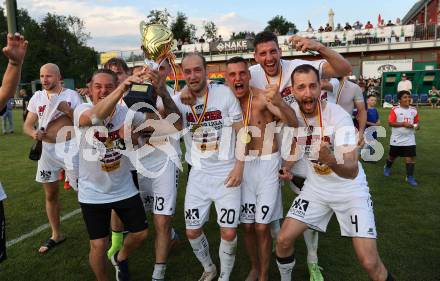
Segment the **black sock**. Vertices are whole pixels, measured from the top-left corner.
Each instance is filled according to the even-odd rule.
[[[387,168],[391,168],[391,167],[393,163],[393,161],[390,161],[388,158],[386,161],[386,166]]]
[[[390,272],[389,271],[387,277],[386,281],[394,281],[394,279]]]
[[[292,263],[295,259],[294,254],[290,255],[292,256],[284,257],[282,258],[277,256],[276,258],[279,263],[282,264],[287,264]]]
[[[413,176],[414,174],[415,164],[413,163],[406,163],[406,168],[407,176]]]

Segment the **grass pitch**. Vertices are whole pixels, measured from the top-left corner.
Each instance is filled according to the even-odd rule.
[[[419,182],[419,187],[414,189],[404,182],[405,166],[402,159],[398,159],[393,168],[393,175],[387,179],[382,175],[384,158],[376,164],[363,163],[373,199],[378,233],[378,247],[383,261],[398,280],[417,281],[440,280],[440,212],[440,183],[438,169],[440,152],[440,111],[420,107],[421,129],[416,135],[417,151],[416,178]],[[88,264],[88,239],[82,217],[80,213],[62,222],[62,229],[67,237],[66,242],[45,255],[40,255],[37,251],[41,243],[50,236],[49,228],[8,248],[8,259],[0,265],[0,281],[45,280],[64,280],[69,281],[94,280],[94,276]],[[7,240],[9,241],[32,231],[47,222],[44,206],[44,195],[41,185],[35,182],[36,163],[27,159],[32,140],[22,134],[21,110],[15,110],[15,134],[0,135],[0,178],[9,198],[4,202],[7,222]],[[326,234],[320,234],[319,251],[319,259],[326,280],[368,280],[367,275],[358,264],[349,238],[340,238],[339,227],[333,217]],[[167,271],[167,280],[197,280],[203,271],[184,236],[183,204],[185,191],[186,171],[181,174],[176,216],[173,223],[185,242],[170,255]],[[130,269],[133,280],[150,280],[154,263],[154,228],[150,222],[150,236],[144,244],[130,259]],[[243,236],[239,232],[237,256],[231,280],[244,281],[249,269],[249,263],[243,243]],[[214,261],[218,264],[219,230],[214,216],[215,212],[211,212],[211,220],[205,227]],[[294,270],[294,280],[308,280],[306,261],[306,252],[304,243],[301,238],[297,243],[297,265]],[[60,187],[63,215],[79,208],[75,193],[71,190],[65,191]],[[387,155],[390,130],[386,124],[388,110],[380,110],[382,124],[387,128],[387,138],[380,139]],[[283,188],[284,212],[288,210],[295,195],[287,188]],[[278,270],[273,260],[270,271],[270,280],[279,280]],[[109,277],[113,279],[114,271],[109,264]]]

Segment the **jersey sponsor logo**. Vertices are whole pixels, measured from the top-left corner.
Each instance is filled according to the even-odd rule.
[[[199,209],[195,208],[196,209],[189,209],[185,210],[185,218],[186,224],[191,226],[192,225],[198,225],[200,224],[200,220]]]
[[[40,173],[40,177],[43,178],[41,179],[45,181],[50,180],[51,176],[51,171],[47,171],[41,170]]]
[[[222,114],[220,110],[215,110],[213,111],[207,111],[204,116],[203,120],[201,120],[201,122],[206,121],[218,120],[222,119]],[[188,112],[186,115],[186,118],[187,122],[192,123],[196,123],[196,120],[192,112]],[[198,108],[196,106],[196,114],[199,114],[200,112],[198,112]],[[203,109],[201,107],[200,111]]]
[[[293,203],[289,211],[291,213],[295,215],[303,218],[305,215],[309,205],[309,201],[305,200],[301,198],[296,198]]]
[[[246,203],[241,205],[241,209],[240,216],[241,219],[253,220],[255,219],[256,205],[251,203]]]
[[[153,196],[145,195],[143,196],[142,197],[144,204],[144,205],[147,210],[151,210],[153,207],[154,198]]]

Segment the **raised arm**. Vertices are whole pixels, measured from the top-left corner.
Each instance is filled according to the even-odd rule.
[[[115,109],[116,105],[121,99],[123,95],[129,88],[132,83],[141,83],[142,79],[138,75],[134,75],[129,77],[124,81],[111,93],[102,100],[96,104],[90,109],[82,113],[79,119],[79,127],[97,125],[101,121],[110,116]]]
[[[22,66],[28,43],[19,33],[13,34],[15,35],[9,34],[7,36],[7,46],[2,49],[4,54],[8,59],[8,64],[5,72],[3,78],[2,85],[0,89],[0,110],[4,107],[9,99],[14,96],[16,90],[20,79]]]
[[[296,50],[305,52],[308,50],[313,51],[317,51],[326,61],[322,68],[322,78],[340,77],[350,75],[352,68],[349,62],[337,52],[326,47],[322,44],[314,40],[305,38],[298,36],[293,36],[288,39],[295,45]]]

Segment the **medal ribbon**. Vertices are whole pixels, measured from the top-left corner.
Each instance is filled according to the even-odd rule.
[[[319,124],[321,129],[320,140],[321,138],[321,141],[324,136],[324,132],[323,123],[321,107],[321,102],[319,99],[318,104],[318,116]],[[306,125],[308,130],[309,130],[310,126],[307,120],[307,119],[302,111],[300,110],[301,115]]]
[[[345,79],[344,78],[340,84],[336,97],[336,104],[340,103],[339,102],[340,97],[342,89],[343,88],[345,83]]]
[[[252,107],[253,93],[251,89],[250,90],[250,91],[248,99],[246,112],[244,115],[243,113],[244,125],[247,133],[248,129],[247,129],[251,116]]]
[[[196,113],[195,108],[194,106],[191,106],[191,110],[197,122],[197,125],[200,125],[206,113],[207,109],[207,105],[209,92],[209,88],[207,88],[205,95],[205,99],[203,105],[203,111],[201,115],[199,117]]]

